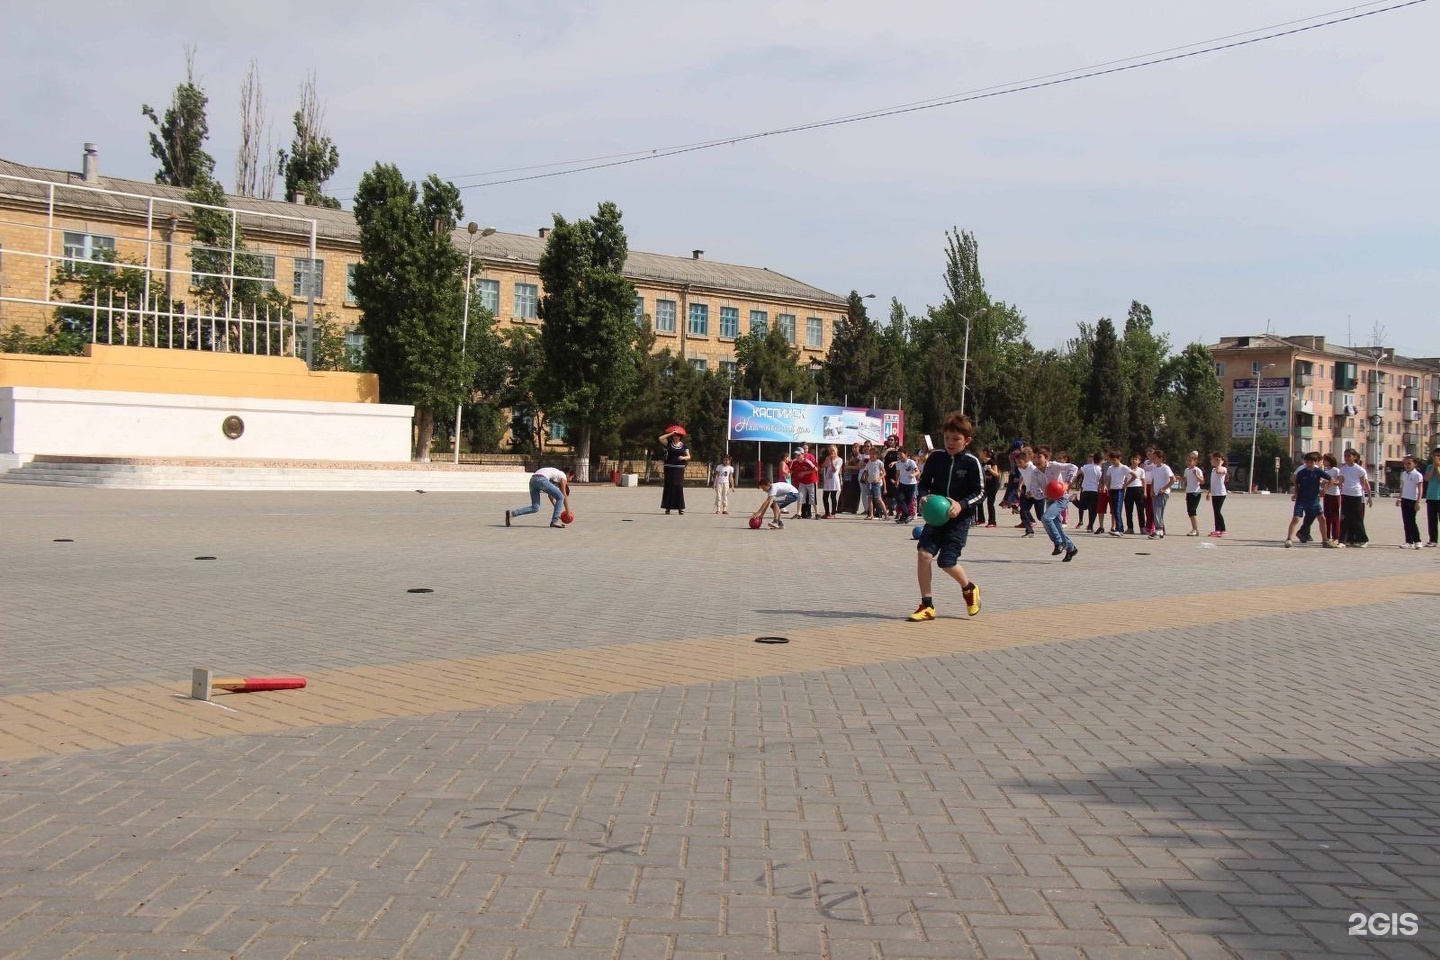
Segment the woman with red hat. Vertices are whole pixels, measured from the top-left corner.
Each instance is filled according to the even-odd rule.
[[[664,482],[661,507],[668,516],[672,510],[677,510],[680,515],[684,515],[685,503],[683,482],[686,466],[691,458],[685,439],[686,433],[684,428],[678,425],[672,427],[659,437],[659,442],[665,447]]]

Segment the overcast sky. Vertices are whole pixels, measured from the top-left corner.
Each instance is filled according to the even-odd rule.
[[[1387,344],[1408,355],[1440,356],[1440,57],[1440,0],[1227,52],[1029,92],[545,180],[464,190],[466,217],[506,231],[531,232],[557,214],[579,218],[608,198],[623,208],[632,248],[769,267],[837,293],[875,293],[878,314],[893,295],[915,314],[942,300],[944,232],[953,225],[975,232],[990,295],[1019,306],[1037,346],[1061,346],[1079,322],[1124,315],[1132,298],[1148,303],[1174,344],[1263,331],[1369,342],[1378,324]],[[211,152],[226,188],[233,186],[241,82],[252,57],[258,63],[279,146],[288,146],[299,87],[312,68],[342,162],[330,190],[345,196],[376,161],[394,162],[412,180],[433,172],[462,184],[498,179],[491,171],[710,140],[972,91],[1340,10],[1324,0],[922,0],[884,4],[846,0],[558,0],[456,3],[332,2],[77,2],[61,17],[42,5],[9,5],[0,34],[0,157],[77,170],[83,141],[99,143],[103,174],[149,180],[155,171],[140,103],[164,107],[183,74],[183,46],[196,45],[198,78],[210,98]]]

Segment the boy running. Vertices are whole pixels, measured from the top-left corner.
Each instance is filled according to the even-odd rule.
[[[946,496],[951,502],[947,521],[938,527],[926,524],[917,545],[917,580],[921,597],[919,606],[907,619],[913,622],[933,620],[936,616],[932,594],[932,561],[960,585],[969,617],[977,615],[981,608],[980,587],[968,578],[958,561],[966,543],[976,507],[983,501],[983,476],[980,461],[968,448],[973,436],[973,426],[967,417],[953,413],[946,418],[943,427],[943,449],[932,452],[927,458],[916,487],[923,503],[928,495]]]
[[[1043,498],[1043,506],[1040,512],[1042,524],[1053,543],[1052,557],[1065,553],[1064,562],[1070,562],[1078,552],[1078,548],[1065,533],[1063,515],[1069,504],[1069,488],[1078,473],[1078,466],[1066,462],[1050,459],[1050,447],[1042,445],[1035,449],[1034,467],[1041,473],[1043,484],[1039,490]],[[1065,488],[1060,497],[1051,499],[1047,489],[1051,481],[1059,481]]]

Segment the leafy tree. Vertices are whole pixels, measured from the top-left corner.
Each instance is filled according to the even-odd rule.
[[[300,104],[293,117],[295,132],[289,152],[281,151],[279,155],[279,169],[285,183],[285,199],[303,195],[307,204],[339,209],[340,201],[324,194],[324,186],[339,166],[339,151],[324,128],[324,108],[316,93],[315,73],[311,71],[301,89]]]
[[[879,330],[869,317],[864,300],[855,290],[849,296],[846,316],[837,323],[820,379],[822,391],[829,402],[840,404],[847,396],[868,398],[881,392],[882,386],[893,392],[896,384],[883,382],[885,371],[882,366],[882,343]]]
[[[262,264],[258,256],[247,253],[243,229],[231,213],[226,213],[227,199],[221,184],[207,173],[199,176],[186,192],[186,199],[197,206],[191,208],[194,243],[191,252],[193,283],[201,308],[213,315],[234,317],[260,306],[265,299],[261,278]],[[289,309],[289,300],[282,295],[272,301],[272,309],[283,314]]]
[[[460,349],[465,259],[452,240],[453,227],[464,213],[457,188],[430,175],[420,188],[403,177],[395,165],[378,164],[361,179],[355,198],[354,214],[359,228],[362,258],[355,270],[354,290],[362,312],[359,326],[366,339],[366,367],[380,376],[382,401],[414,404],[417,418],[416,456],[428,462],[436,415],[452,414],[475,381],[485,343],[480,324],[474,326],[463,357]]]
[[[191,188],[202,176],[207,177],[213,173],[215,160],[204,150],[204,142],[208,138],[207,97],[195,80],[194,62],[195,48],[185,48],[186,80],[175,88],[171,104],[161,119],[150,105],[142,104],[142,112],[158,130],[149,133],[152,156],[161,162],[155,177],[155,182],[183,188]]]
[[[779,324],[772,324],[763,334],[748,333],[738,338],[735,343],[737,370],[735,385],[736,395],[748,399],[763,398],[788,401],[797,394],[802,401],[811,397],[814,383],[809,372],[799,364],[799,351],[789,343]]]
[[[1091,362],[1082,400],[1085,420],[1097,429],[1103,442],[1123,446],[1129,438],[1123,356],[1113,321],[1108,317],[1099,319],[1094,328],[1093,342],[1090,347]]]
[[[1228,436],[1223,411],[1223,389],[1215,370],[1213,357],[1204,345],[1198,342],[1189,344],[1181,353],[1167,360],[1161,375],[1169,399],[1165,409],[1166,423],[1160,434],[1161,445],[1167,450],[1173,463],[1190,450],[1199,451],[1204,459],[1211,451],[1222,450]]]
[[[600,203],[594,217],[570,222],[558,215],[537,267],[544,290],[539,306],[545,366],[537,385],[539,398],[551,416],[567,424],[576,454],[576,478],[588,482],[592,436],[610,431],[621,422],[634,389],[637,371],[634,316],[635,290],[622,272],[629,252],[620,209],[609,201]]]
[[[151,281],[150,300],[146,300],[146,272],[141,262],[122,258],[107,262],[77,263],[60,271],[52,282],[52,297],[68,301],[67,305],[57,307],[54,312],[54,324],[58,343],[68,344],[73,336],[80,343],[90,343],[92,335],[101,343],[139,342],[139,317],[142,312],[153,312],[162,307],[164,287]],[[153,334],[153,328],[146,331],[147,338]],[[168,337],[168,328],[161,333]]]
[[[1158,395],[1161,382],[1161,371],[1168,353],[1168,337],[1153,334],[1153,317],[1150,307],[1132,300],[1125,324],[1122,351],[1126,385],[1125,403],[1129,432],[1127,439],[1130,450],[1138,450],[1156,439],[1162,404]]]
[[[500,405],[512,412],[511,448],[513,452],[528,453],[543,449],[544,419],[537,396],[538,382],[544,367],[544,358],[539,331],[532,327],[510,327],[501,334],[506,377],[499,398]],[[529,424],[528,428],[521,430],[514,429],[521,424]]]
[[[62,355],[77,356],[82,354],[89,339],[75,331],[66,329],[56,321],[47,325],[43,334],[33,335],[17,324],[12,326],[9,331],[0,334],[0,353],[47,355]]]
[[[1027,342],[1022,345],[1018,363],[1025,372],[1023,378],[1013,378],[1007,386],[1011,394],[1005,397],[1005,405],[1017,411],[1013,419],[987,430],[983,435],[1000,437],[1011,434],[1049,445],[1057,451],[1064,449],[1069,451],[1073,459],[1080,456],[1083,428],[1080,413],[1080,389],[1075,380],[1069,356],[1056,350],[1037,351]]]

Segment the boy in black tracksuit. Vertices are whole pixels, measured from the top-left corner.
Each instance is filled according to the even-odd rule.
[[[907,618],[913,622],[932,620],[936,617],[931,590],[933,561],[961,586],[969,617],[980,611],[980,588],[969,580],[958,561],[966,543],[978,506],[983,500],[983,468],[978,458],[969,448],[973,435],[971,420],[958,414],[950,414],[943,424],[944,449],[935,451],[928,456],[917,485],[920,504],[930,495],[944,496],[951,501],[949,519],[940,526],[925,525],[917,546],[917,578],[921,596],[920,606]]]

